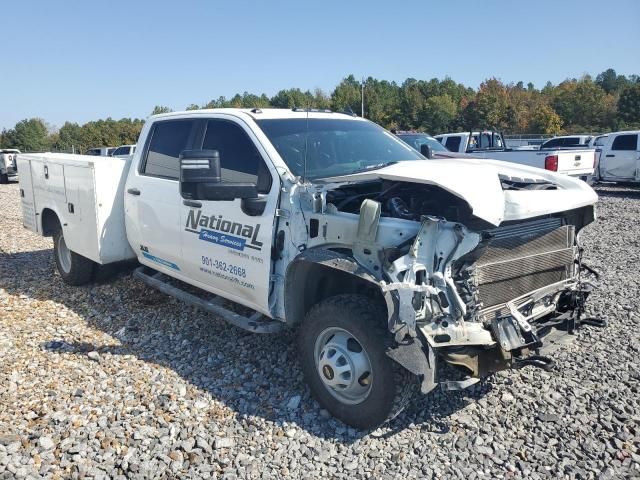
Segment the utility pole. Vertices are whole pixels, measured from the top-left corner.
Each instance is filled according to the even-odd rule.
[[[364,77],[362,77],[361,86],[361,117],[364,118],[365,118],[364,109],[364,93],[365,81]]]

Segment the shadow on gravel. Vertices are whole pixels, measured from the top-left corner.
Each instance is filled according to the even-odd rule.
[[[191,307],[184,308],[180,303],[132,278],[129,264],[106,272],[98,282],[85,287],[70,287],[65,285],[54,270],[50,249],[9,254],[0,252],[0,286],[16,297],[22,295],[42,301],[50,300],[61,304],[82,318],[91,326],[120,340],[121,346],[107,346],[55,337],[39,346],[42,350],[53,353],[83,355],[96,350],[101,355],[132,355],[141,360],[172,369],[185,380],[223,403],[241,416],[257,416],[281,426],[284,422],[295,423],[301,428],[321,438],[337,440],[349,444],[371,433],[357,431],[332,418],[325,418],[303,382],[295,351],[294,332],[289,331],[277,336],[256,335],[233,327],[220,320],[214,322],[211,315],[199,314]],[[409,427],[415,426],[428,433],[443,434],[449,431],[449,416],[485,395],[493,386],[486,381],[461,392],[443,392],[438,389],[426,397],[418,395],[411,406],[383,428],[375,432],[374,436],[389,437]],[[286,405],[294,395],[302,397],[299,408],[291,409]],[[157,396],[158,405],[168,400]]]
[[[598,187],[602,187],[602,185],[594,187],[597,194],[601,197],[623,198],[634,199],[640,199],[640,188],[636,185],[613,185],[607,186],[608,188],[604,189]]]

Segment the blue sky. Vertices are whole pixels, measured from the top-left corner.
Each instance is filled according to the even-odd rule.
[[[212,0],[156,1],[112,0],[98,1],[2,0],[2,35],[0,89],[0,128],[10,128],[20,119],[36,116],[59,128],[67,119],[81,123],[98,118],[146,117],[157,103],[181,110],[191,103],[205,104],[210,99],[246,91],[272,95],[284,87],[321,88],[329,93],[345,75],[368,76],[401,82],[408,77],[423,79],[448,77],[476,88],[485,78],[496,77],[506,82],[531,81],[537,86],[589,73],[594,75],[610,67],[623,74],[640,74],[640,0],[578,1],[406,1],[402,2],[329,0],[218,1]]]

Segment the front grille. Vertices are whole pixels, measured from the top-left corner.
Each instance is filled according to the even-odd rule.
[[[483,309],[499,306],[528,293],[546,286],[570,278],[573,274],[575,228],[569,224],[563,226],[560,219],[548,219],[528,223],[498,228],[488,232],[493,237],[487,248],[477,261],[475,275],[479,298],[483,305]]]

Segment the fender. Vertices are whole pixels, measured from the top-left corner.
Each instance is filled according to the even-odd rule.
[[[315,268],[325,269],[338,275],[353,276],[354,283],[370,287],[380,293],[386,304],[389,325],[396,324],[392,319],[396,317],[397,302],[391,293],[383,291],[379,282],[371,273],[363,267],[349,254],[323,248],[313,248],[304,251],[294,258],[289,264],[286,271],[285,290],[285,307],[286,323],[295,325],[306,313],[305,305],[309,299],[299,293],[305,274]],[[343,289],[340,293],[346,293]]]

